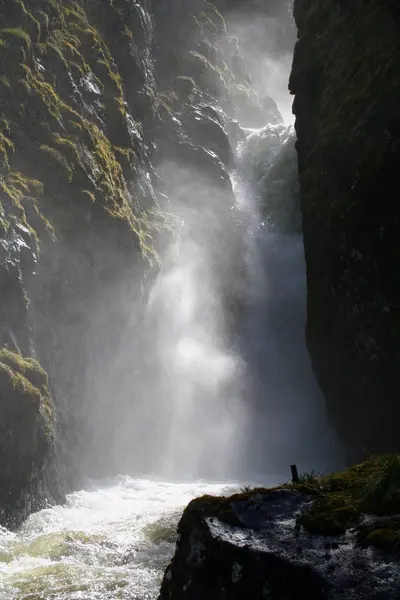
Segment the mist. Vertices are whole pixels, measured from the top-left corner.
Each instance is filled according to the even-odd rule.
[[[271,98],[275,101],[286,124],[293,124],[292,104],[293,100],[288,91],[288,81],[292,63],[294,46],[296,41],[296,27],[289,6],[288,2],[283,1],[274,6],[272,2],[269,9],[261,2],[251,1],[246,5],[229,11],[226,18],[227,27],[231,35],[237,38],[245,58],[246,68],[251,78],[252,86],[258,94],[261,102],[267,97]]]
[[[283,44],[281,20],[254,12],[230,12],[227,21],[228,30],[236,36],[244,51],[253,86],[261,99],[270,98],[280,107],[273,115],[274,122],[257,129],[248,127],[252,120],[251,108],[245,104],[235,107],[244,127],[230,140],[235,159],[228,178],[212,177],[202,165],[163,155],[155,165],[164,211],[172,216],[174,235],[165,239],[158,248],[163,262],[159,274],[149,271],[141,282],[133,272],[125,271],[126,280],[111,294],[107,293],[107,309],[93,307],[93,332],[100,330],[104,321],[113,324],[118,319],[129,324],[113,344],[101,341],[102,350],[94,356],[91,371],[98,375],[87,380],[86,403],[87,463],[94,472],[145,474],[171,481],[196,480],[259,479],[266,475],[286,475],[289,465],[296,462],[301,470],[330,470],[342,464],[342,452],[327,422],[324,400],[316,382],[305,346],[306,300],[305,260],[301,232],[280,230],[281,215],[288,212],[296,215],[295,221],[301,222],[291,108],[292,101],[287,89],[295,33],[289,20]],[[274,209],[268,206],[272,186],[274,193]],[[113,412],[105,422],[103,415],[111,404]],[[140,296],[141,302],[132,304],[132,298]],[[221,46],[230,47],[221,39]]]
[[[153,383],[151,395],[165,400],[163,444],[157,463],[157,471],[172,479],[205,477],[221,479],[232,472],[232,449],[240,438],[245,409],[240,387],[243,376],[244,363],[229,342],[231,336],[229,310],[225,303],[226,291],[234,289],[236,268],[234,261],[239,243],[230,214],[231,204],[234,198],[229,189],[215,187],[202,174],[191,169],[183,169],[173,163],[164,163],[157,169],[169,179],[167,187],[173,213],[181,219],[182,228],[177,245],[167,252],[163,270],[152,290],[149,299],[147,318],[155,322],[155,362],[157,377]]]

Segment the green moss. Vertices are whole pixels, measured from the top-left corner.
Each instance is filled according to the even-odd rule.
[[[55,417],[49,393],[47,375],[38,362],[33,359],[23,357],[5,348],[0,348],[0,387],[4,408],[11,414],[20,411],[20,415],[30,415],[37,412],[41,417],[40,425],[44,434],[48,440],[52,440]]]
[[[267,489],[263,488],[247,489],[228,497],[203,496],[191,502],[184,512],[186,528],[188,522],[197,520],[199,512],[206,516],[213,516],[229,524],[241,526],[232,508],[235,503],[250,500],[259,494],[266,497],[280,490],[295,490],[303,493],[310,497],[310,506],[298,516],[297,522],[308,532],[315,535],[336,536],[351,530],[355,532],[356,540],[359,544],[397,552],[400,548],[400,455],[380,455],[348,469],[328,476],[322,476],[312,473],[301,477],[298,484],[290,483]],[[367,514],[370,518],[365,525]]]
[[[14,370],[4,363],[0,362],[0,380],[2,384],[3,394],[8,396],[9,400],[15,397],[19,399],[26,400],[34,406],[38,406],[39,407],[41,399],[41,394],[39,390],[31,384],[29,380],[18,372]]]
[[[143,211],[128,189],[125,177],[134,180],[136,155],[131,147],[126,119],[128,110],[124,95],[124,86],[110,50],[86,4],[70,1],[44,0],[37,9],[33,5],[29,11],[22,0],[10,0],[21,10],[13,12],[12,26],[0,30],[0,88],[0,113],[7,123],[7,127],[0,124],[0,220],[2,228],[7,230],[16,219],[29,227],[39,240],[46,231],[59,236],[72,225],[68,219],[69,212],[76,227],[76,219],[87,217],[87,200],[101,204],[108,217],[124,221],[137,239],[140,250],[152,262],[160,260],[153,247],[152,234],[163,223],[162,212],[156,205],[152,211]],[[100,94],[96,109],[104,111],[101,120],[78,102],[73,101],[69,81],[78,89],[85,75],[96,84]],[[0,20],[7,24],[7,8],[0,8]],[[121,34],[129,37],[133,34],[124,25]],[[159,103],[167,107],[167,98],[160,98]],[[116,131],[122,131],[122,139],[117,139]],[[46,160],[39,158],[45,152]]]
[[[28,48],[32,47],[31,46],[31,39],[28,33],[21,28],[2,28],[4,29],[0,29],[0,35],[6,38],[10,36],[14,38],[16,38],[24,42],[25,46]]]
[[[41,152],[45,153],[50,160],[63,171],[65,175],[69,182],[72,180],[73,172],[74,170],[72,165],[71,165],[60,151],[54,148],[50,147],[46,145],[41,145],[39,149]]]
[[[25,358],[5,348],[0,348],[0,361],[26,377],[35,387],[42,388],[47,392],[48,384],[48,378],[46,373],[37,361],[31,358]]]
[[[28,23],[33,26],[36,37],[39,38],[41,34],[41,28],[39,20],[35,18],[33,14],[26,7],[23,1],[21,0],[14,0],[15,4],[20,7],[21,10]]]
[[[4,133],[0,132],[0,155],[2,155],[3,159],[3,163],[7,170],[9,170],[10,166],[9,161],[9,154],[10,152],[14,152],[15,148],[14,144],[13,143]]]
[[[327,497],[323,496],[314,501],[312,508],[301,515],[298,519],[298,523],[304,526],[310,533],[326,535],[338,535],[346,532],[347,529],[358,522],[360,515],[359,511],[351,504],[351,500],[348,497],[340,495],[336,495]]]
[[[196,499],[190,503],[184,511],[185,524],[193,518],[195,522],[199,511],[206,516],[213,516],[228,524],[235,526],[239,526],[240,522],[232,509],[233,503],[250,500],[258,494],[267,495],[278,488],[271,489],[263,488],[256,488],[236,493],[228,497],[205,495]]]
[[[362,527],[358,533],[358,540],[361,545],[366,547],[371,546],[387,551],[394,551],[399,554],[400,550],[400,522],[388,523],[383,522],[380,523]]]
[[[52,232],[52,227],[43,216],[39,210],[37,200],[43,191],[43,187],[40,181],[25,176],[21,173],[17,171],[13,171],[9,172],[9,164],[7,164],[6,172],[3,176],[3,180],[0,179],[0,212],[6,199],[8,206],[7,217],[2,224],[6,231],[12,224],[15,217],[30,229],[31,233],[36,237],[36,231],[29,225],[26,214],[25,207],[28,202],[31,207],[45,226],[48,231]]]
[[[400,513],[400,457],[396,455],[382,455],[355,466],[347,470],[328,477],[317,478],[312,484],[317,497],[310,508],[298,517],[298,521],[308,532],[326,535],[337,535],[343,533],[352,528],[362,531],[361,527],[363,514],[389,517]],[[364,541],[368,538],[368,545],[375,545],[373,540],[378,540],[379,536],[370,535],[374,530],[370,530],[367,535],[361,536]],[[392,531],[393,523],[389,520],[386,525]],[[395,519],[396,531],[399,527]]]

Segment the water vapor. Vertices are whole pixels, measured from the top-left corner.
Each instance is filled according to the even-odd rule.
[[[244,478],[253,474],[282,474],[291,463],[297,462],[301,470],[330,469],[342,461],[339,448],[327,423],[324,402],[315,380],[305,345],[306,291],[304,249],[300,231],[281,231],[277,213],[296,211],[296,168],[290,97],[287,86],[295,34],[289,17],[283,26],[279,18],[251,11],[228,13],[227,26],[245,51],[247,67],[260,98],[270,98],[278,104],[286,125],[275,111],[270,123],[259,129],[251,128],[252,108],[243,104],[239,112],[243,117],[242,142],[236,150],[236,162],[231,171],[234,193],[227,177],[223,181],[217,156],[201,147],[208,166],[164,156],[156,166],[165,209],[179,223],[173,244],[170,240],[161,249],[164,266],[156,278],[148,277],[142,305],[130,305],[135,278],[133,271],[117,292],[114,314],[123,309],[127,326],[108,360],[109,372],[101,373],[101,360],[94,370],[100,377],[87,385],[100,409],[115,400],[115,409],[108,422],[92,420],[97,447],[108,440],[110,472],[153,475],[173,480]],[[221,47],[232,48],[232,44],[221,40]],[[114,302],[109,301],[108,311],[112,314]],[[273,186],[274,210],[268,204],[272,197]],[[219,176],[212,178],[212,164]],[[94,319],[94,328],[99,327],[99,318]]]
[[[292,112],[292,98],[288,92],[288,79],[293,57],[293,50],[296,38],[296,31],[294,22],[288,6],[284,7],[280,6],[275,15],[267,12],[265,7],[249,1],[249,5],[230,11],[226,17],[228,29],[233,36],[237,37],[244,54],[247,70],[251,77],[252,85],[259,95],[261,102],[267,97],[271,97],[277,104],[286,124],[293,123],[294,119]]]

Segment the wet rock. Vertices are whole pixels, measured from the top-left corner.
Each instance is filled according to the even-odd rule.
[[[48,2],[44,0],[12,0],[0,6],[0,21],[4,24],[0,37],[0,287],[0,346],[27,360],[37,357],[49,377],[48,390],[39,394],[54,401],[54,424],[51,442],[37,455],[33,435],[42,428],[40,416],[33,409],[21,434],[29,440],[29,453],[21,444],[3,449],[11,465],[22,464],[27,478],[17,477],[12,495],[23,519],[45,497],[57,496],[36,469],[50,471],[49,453],[59,457],[58,466],[68,489],[82,485],[82,474],[97,478],[120,469],[121,455],[128,456],[119,425],[138,392],[121,386],[143,362],[131,352],[116,362],[122,348],[141,347],[138,322],[143,316],[143,302],[160,265],[159,248],[165,249],[175,234],[175,221],[169,211],[167,193],[180,194],[189,209],[202,198],[205,208],[217,216],[211,226],[214,241],[209,253],[223,255],[216,278],[225,304],[233,305],[232,273],[237,267],[240,251],[233,257],[232,242],[237,227],[232,210],[234,200],[229,173],[233,160],[229,135],[240,136],[240,127],[232,121],[236,95],[250,108],[260,103],[251,87],[237,41],[230,40],[227,48],[219,43],[226,35],[226,22],[215,7],[200,0],[161,2],[118,0]],[[7,376],[0,386],[0,422],[15,424]],[[232,235],[222,237],[218,223],[230,219]],[[175,172],[186,172],[185,187],[175,185]],[[167,174],[160,164],[166,157],[172,169]],[[229,119],[220,105],[232,110]],[[18,501],[18,486],[26,501]],[[114,411],[108,410],[113,397]]]
[[[28,516],[31,511],[43,507],[49,502],[62,501],[63,497],[56,475],[54,461],[54,443],[56,432],[56,417],[48,386],[47,376],[37,361],[23,357],[2,347],[0,351],[0,400],[1,410],[0,431],[0,524],[9,527],[16,527]]]
[[[398,597],[400,586],[400,565],[393,557],[384,557],[377,551],[367,551],[358,545],[354,534],[332,536],[314,535],[296,526],[298,516],[312,505],[313,493],[282,488],[273,490],[256,490],[228,498],[202,497],[189,504],[179,524],[176,552],[171,564],[166,569],[159,600],[246,600],[274,600],[306,598],[310,600],[338,600],[343,598],[377,600],[388,600]]]
[[[21,224],[17,224],[14,228],[10,229],[0,242],[0,290],[2,299],[0,313],[0,347],[4,346],[17,351],[29,355],[32,349],[32,343],[28,312],[28,302],[26,292],[25,279],[35,269],[37,252],[35,240],[28,229]]]
[[[199,106],[184,115],[183,120],[187,132],[190,137],[196,144],[206,148],[215,153],[218,158],[227,170],[233,166],[233,153],[230,141],[221,118],[216,111],[209,107],[205,107]]]

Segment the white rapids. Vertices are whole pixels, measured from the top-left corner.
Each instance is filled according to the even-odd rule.
[[[53,507],[31,515],[18,532],[12,533],[0,527],[0,600],[153,600],[157,598],[164,569],[174,553],[177,524],[183,509],[193,498],[205,494],[217,495],[236,492],[240,484],[198,483],[174,483],[121,476],[115,479],[91,484],[87,490],[70,494],[65,505]]]

